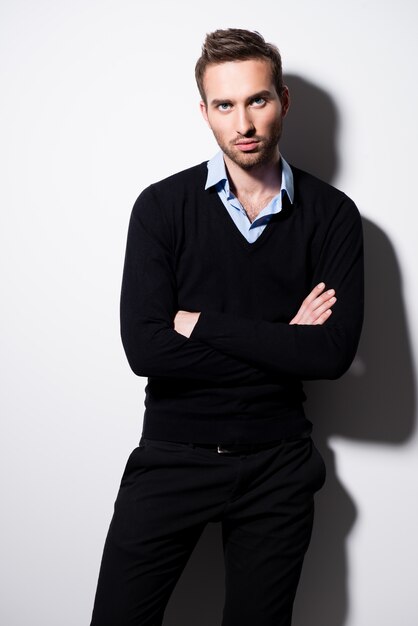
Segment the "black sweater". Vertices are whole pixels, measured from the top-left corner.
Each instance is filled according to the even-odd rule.
[[[150,186],[141,193],[133,208],[129,227],[121,296],[121,335],[128,361],[135,374],[147,377],[143,436],[148,438],[197,442],[266,442],[297,435],[312,427],[304,415],[301,379],[336,379],[347,370],[356,352],[363,319],[363,256],[361,219],[353,202],[343,193],[307,173],[292,167],[295,190],[294,205],[287,202],[254,243],[250,244],[237,229],[214,188],[204,190],[208,165],[204,162]],[[336,290],[337,302],[330,317],[324,325],[288,325],[305,297],[321,280]],[[186,338],[175,331],[173,321],[177,310],[200,311],[201,315],[190,337]]]

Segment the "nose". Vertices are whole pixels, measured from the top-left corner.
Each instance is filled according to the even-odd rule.
[[[247,107],[242,107],[237,110],[236,127],[236,132],[242,136],[246,136],[250,135],[254,132],[255,128],[249,111],[248,111]]]

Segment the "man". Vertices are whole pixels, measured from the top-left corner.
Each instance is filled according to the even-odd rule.
[[[289,93],[283,83],[280,53],[257,33],[230,28],[208,34],[195,69],[201,99],[200,108],[221,149],[214,158],[145,188],[134,205],[129,228],[121,297],[121,329],[124,348],[134,373],[148,377],[142,438],[127,462],[105,546],[92,622],[93,626],[159,626],[171,593],[207,522],[222,522],[226,593],[222,626],[289,626],[303,560],[311,536],[314,494],[325,481],[325,465],[310,436],[312,425],[304,416],[302,379],[337,378],[349,368],[359,340],[363,311],[363,267],[361,221],[355,205],[345,194],[288,164],[280,154],[278,144],[289,105]]]

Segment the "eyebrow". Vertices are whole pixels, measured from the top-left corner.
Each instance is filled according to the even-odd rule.
[[[248,102],[257,98],[263,98],[267,99],[272,97],[272,92],[268,90],[263,90],[254,94],[253,94],[247,98],[247,102]],[[214,99],[210,101],[210,106],[216,107],[224,103],[230,103],[232,99],[228,98],[223,98],[225,99]]]

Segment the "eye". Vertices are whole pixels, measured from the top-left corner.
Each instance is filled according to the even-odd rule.
[[[251,103],[256,106],[259,107],[263,106],[266,102],[265,98],[261,97],[257,97],[253,99],[252,99]]]
[[[230,109],[231,105],[230,103],[224,102],[225,103],[220,103],[217,107],[218,110],[221,111],[227,111]]]

